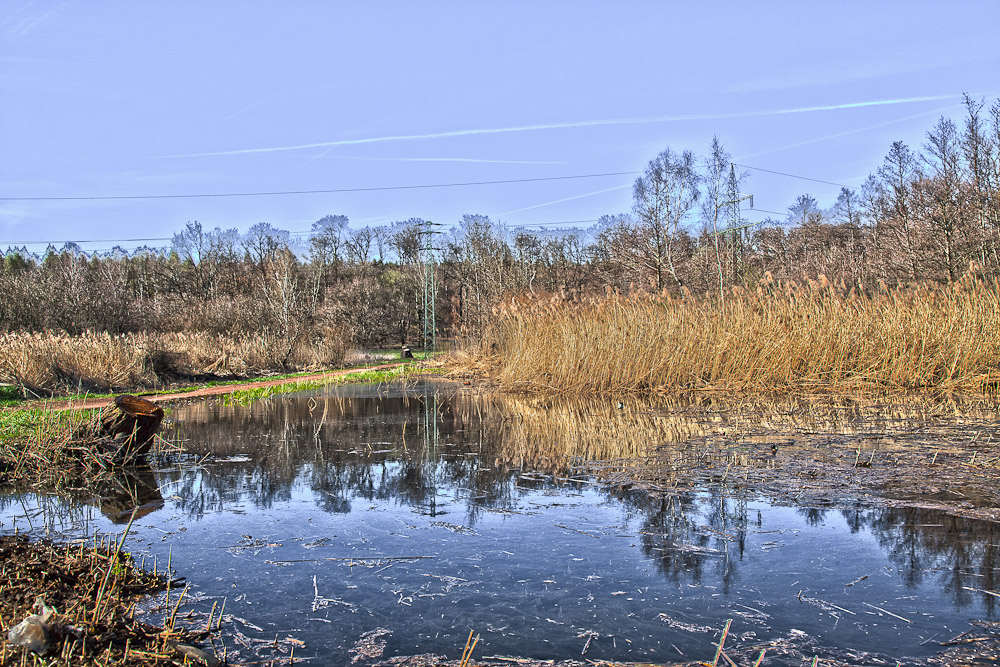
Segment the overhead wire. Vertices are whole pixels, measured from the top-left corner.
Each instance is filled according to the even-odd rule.
[[[623,171],[591,174],[483,181],[369,187],[303,190],[267,191],[212,193],[164,194],[129,195],[71,196],[0,197],[0,201],[86,201],[209,198],[265,196],[316,194],[326,194],[443,188],[522,183],[580,179],[640,174],[636,171]]]
[[[767,169],[741,164],[733,163],[733,166],[751,170],[764,172],[788,177],[846,188],[853,190],[858,188],[841,183],[808,177],[790,173]]]
[[[787,215],[789,211],[781,212],[758,208],[753,208],[742,211],[743,213],[752,212],[757,212],[774,214],[779,215]]]
[[[0,241],[0,246],[35,245],[47,244],[56,245],[64,244],[111,243],[147,242],[154,241],[172,241],[174,236],[169,237],[157,237],[114,239],[82,239],[58,240],[54,239],[46,240],[4,241]],[[509,227],[518,229],[522,228],[590,223],[599,222],[600,218],[591,219],[556,221],[552,221],[537,223],[504,223]],[[282,230],[277,231],[286,231],[291,236],[305,236],[313,234],[316,230]],[[442,224],[443,229],[454,229],[461,225],[457,224]]]
[[[442,187],[454,187],[592,178],[623,175],[634,175],[641,172],[627,171],[563,176],[454,183],[395,186],[380,186],[323,190],[281,191],[234,193],[216,193],[161,195],[127,195],[72,197],[0,197],[0,201],[53,201],[86,200],[151,199],[282,195],[357,192],[435,188]],[[0,242],[0,245],[37,245],[42,244],[121,243],[163,241],[173,241],[173,236],[118,239],[106,239],[15,241]],[[841,183],[736,163],[732,164],[737,167],[856,190],[851,186]],[[519,228],[539,227],[599,222],[599,219],[575,220],[517,224],[508,223],[510,227]],[[750,211],[784,216],[789,213],[763,209],[754,207],[745,212]],[[312,234],[312,230],[288,231],[290,236],[302,236]],[[447,229],[457,228],[456,224],[443,226]]]

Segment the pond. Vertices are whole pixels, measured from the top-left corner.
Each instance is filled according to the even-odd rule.
[[[363,664],[388,657],[429,653],[459,659],[471,630],[480,636],[475,656],[665,662],[712,659],[721,628],[732,619],[728,646],[773,644],[807,657],[833,658],[851,664],[893,664],[934,656],[942,642],[969,630],[969,619],[995,620],[1000,556],[992,522],[958,517],[928,507],[888,507],[867,497],[803,498],[801,490],[764,494],[748,490],[736,469],[768,471],[777,448],[828,447],[837,433],[858,435],[860,419],[841,418],[830,431],[799,428],[793,438],[779,427],[766,436],[746,426],[740,447],[725,446],[731,416],[702,408],[682,418],[653,401],[554,401],[496,396],[446,382],[428,380],[403,384],[330,388],[239,404],[207,402],[173,408],[165,437],[182,443],[191,456],[135,473],[97,499],[27,494],[0,496],[2,528],[73,538],[121,531],[136,506],[141,506],[126,545],[132,553],[188,579],[187,621],[204,623],[213,604],[225,606],[224,642],[229,659],[286,656],[320,665]],[[163,594],[144,607],[155,619],[166,612]],[[657,466],[652,482],[636,485],[634,472]],[[885,420],[869,427],[885,433]]]

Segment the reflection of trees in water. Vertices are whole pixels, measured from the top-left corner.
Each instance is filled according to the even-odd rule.
[[[607,493],[622,503],[628,511],[640,518],[639,537],[643,553],[656,563],[658,570],[673,582],[700,585],[709,571],[716,575],[726,593],[738,576],[738,563],[744,555],[750,518],[744,499],[731,497],[718,487],[701,491],[683,490],[666,495],[654,496],[643,490],[611,491]]]
[[[996,598],[990,595],[969,591],[965,587],[995,592],[1000,584],[1000,548],[994,540],[999,537],[996,525],[992,522],[953,516],[937,510],[914,507],[840,510],[853,532],[868,528],[888,554],[891,561],[897,565],[904,580],[909,586],[916,586],[931,577],[938,580],[957,606],[964,606],[977,597],[982,598],[991,619],[996,609]]]
[[[818,401],[703,396],[685,397],[623,398],[620,409],[616,400],[464,393],[396,394],[377,398],[334,394],[314,397],[276,397],[247,406],[219,407],[196,405],[178,409],[178,435],[187,440],[190,449],[220,456],[247,455],[254,460],[246,469],[266,473],[247,479],[247,488],[258,487],[262,506],[287,497],[288,489],[308,462],[318,487],[329,491],[354,487],[359,495],[377,493],[369,476],[353,467],[398,458],[405,463],[399,479],[391,480],[393,494],[402,494],[419,505],[435,486],[435,475],[443,473],[451,483],[460,483],[474,495],[498,500],[510,492],[503,469],[566,471],[570,462],[640,460],[655,454],[654,464],[661,485],[690,484],[709,465],[772,466],[777,437],[785,448],[792,433],[804,434],[803,442],[815,451],[816,437],[888,432],[957,408],[945,402],[939,410],[850,399]],[[990,410],[973,405],[969,413],[978,418]],[[345,477],[326,468],[352,468]]]
[[[673,581],[699,583],[712,571],[727,589],[736,581],[750,520],[744,503],[714,486],[691,485],[692,471],[708,457],[719,458],[721,450],[709,452],[705,440],[721,428],[788,419],[800,428],[869,428],[871,404],[857,402],[823,410],[806,401],[776,412],[767,402],[748,402],[757,409],[737,416],[715,398],[690,401],[625,399],[622,409],[609,399],[573,400],[539,397],[484,395],[460,392],[376,397],[278,397],[243,407],[191,406],[177,411],[176,435],[194,452],[222,457],[246,456],[251,460],[212,467],[209,476],[167,472],[184,509],[193,515],[249,499],[261,508],[291,498],[296,484],[310,487],[318,507],[327,512],[349,512],[353,498],[389,500],[432,514],[437,493],[445,489],[465,498],[467,521],[472,526],[484,510],[514,508],[523,489],[544,489],[566,484],[583,461],[620,461],[619,471],[661,446],[656,459],[661,488],[673,487],[661,497],[641,491],[608,490],[639,520],[642,550]],[[963,585],[994,591],[998,586],[991,525],[918,509],[853,509],[842,513],[854,532],[868,526],[911,584],[916,584],[932,570],[944,571],[944,583],[958,605],[967,603],[975,593],[962,590]],[[800,512],[810,525],[822,523],[826,510],[811,507]],[[523,476],[535,470],[546,475]],[[883,416],[880,428],[892,417]]]
[[[136,518],[140,518],[164,506],[164,500],[159,490],[155,475],[148,466],[134,466],[106,471],[92,477],[63,477],[57,487],[21,489],[7,489],[0,496],[0,511],[5,512],[14,505],[20,505],[24,509],[21,497],[25,495],[36,495],[40,501],[39,516],[42,527],[90,523],[85,506],[96,506],[102,514],[116,524],[125,524],[131,519],[134,510]]]
[[[486,465],[489,440],[479,413],[456,408],[455,398],[424,395],[380,398],[327,397],[314,400],[284,396],[244,407],[219,408],[203,405],[180,410],[176,434],[193,452],[221,457],[245,457],[251,460],[213,467],[211,475],[193,476],[177,471],[167,473],[178,486],[178,495],[186,499],[185,509],[194,514],[249,498],[260,508],[291,498],[295,484],[309,485],[323,510],[349,512],[352,498],[389,499],[407,505],[418,506],[433,503],[440,486],[466,488],[475,502],[471,505],[508,506],[513,502],[516,473],[503,466]]]

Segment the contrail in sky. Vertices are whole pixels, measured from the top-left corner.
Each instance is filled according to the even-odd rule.
[[[911,115],[880,123],[804,140],[756,152],[743,155],[733,158],[737,162],[751,157],[755,157],[828,140],[889,126],[932,115],[938,114],[961,105],[954,104],[927,112]]]
[[[468,129],[422,134],[396,135],[330,141],[275,147],[269,147],[156,156],[160,158],[174,158],[252,154],[301,150],[305,149],[334,147],[469,136],[512,133],[553,129],[639,124],[648,124],[684,121],[760,117],[912,103],[956,98],[956,95],[937,95],[814,106],[770,110],[727,113],[681,115],[589,120],[525,125],[509,127]]]
[[[500,213],[499,215],[508,215],[514,213],[526,211],[565,202],[605,193],[633,187],[632,184],[626,184],[596,191],[586,193],[526,207]]]
[[[559,165],[568,163],[564,161],[548,161],[514,160],[469,158],[445,157],[420,158],[416,157],[370,157],[335,155],[320,155],[316,159],[348,159],[372,161],[420,162],[447,162],[470,163],[507,164]]]

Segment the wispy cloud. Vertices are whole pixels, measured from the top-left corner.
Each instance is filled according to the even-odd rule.
[[[997,54],[973,48],[963,49],[940,50],[934,53],[933,61],[914,58],[912,53],[902,50],[873,59],[869,52],[863,49],[853,53],[839,53],[836,58],[786,63],[781,69],[761,67],[762,76],[741,79],[724,88],[726,93],[748,94],[799,89],[828,89],[836,85],[849,85],[881,79],[888,83],[908,75],[919,74],[928,75],[928,69],[960,68],[968,72],[972,65],[992,63],[998,60]]]
[[[604,126],[650,124],[684,121],[761,117],[914,103],[959,98],[956,94],[901,98],[755,111],[706,114],[692,114],[629,118],[601,119],[525,125],[497,128],[475,128],[423,134],[391,135],[280,146],[166,155],[156,156],[161,159],[237,155],[292,151],[320,148],[361,145],[482,135],[491,135],[546,130]]]
[[[954,104],[918,114],[910,115],[893,120],[835,133],[812,138],[735,157],[736,162],[750,158],[786,150],[864,132],[942,113],[960,106],[960,104]]]
[[[12,39],[26,36],[34,29],[48,21],[70,4],[69,0],[56,3],[38,3],[30,0],[19,9],[9,13],[6,18],[0,20],[0,35],[5,39]]]
[[[535,209],[565,202],[584,198],[615,191],[631,188],[633,184],[626,184],[573,196],[559,199],[539,204],[521,208],[503,212],[498,215],[506,215]]]
[[[508,160],[500,159],[470,158],[452,157],[371,157],[336,155],[321,155],[316,158],[333,159],[341,159],[371,161],[410,162],[443,162],[466,163],[507,164],[532,165],[556,165],[569,164],[565,161]]]

